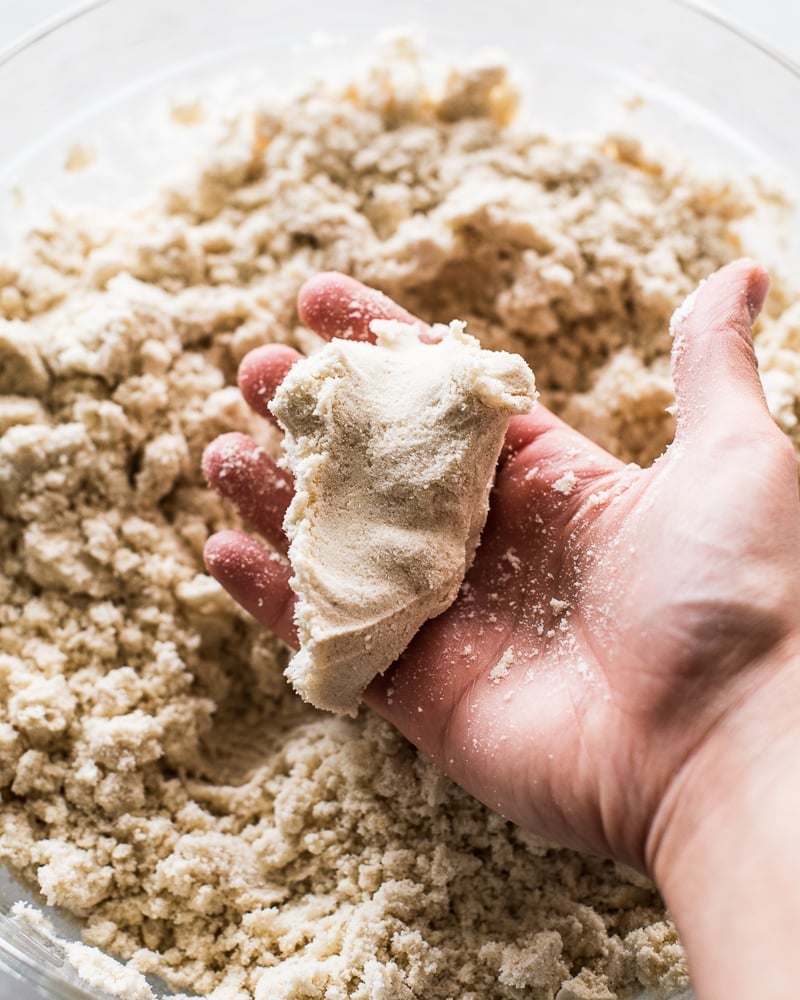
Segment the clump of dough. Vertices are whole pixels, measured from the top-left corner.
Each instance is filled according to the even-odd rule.
[[[422,343],[415,326],[391,321],[373,322],[377,344],[336,339],[291,369],[270,407],[286,432],[285,461],[295,478],[296,494],[284,520],[293,572],[292,585],[299,598],[296,611],[300,648],[287,666],[287,676],[300,695],[319,708],[355,715],[362,692],[371,679],[391,666],[424,622],[441,613],[452,603],[472,559],[486,518],[496,462],[511,415],[527,412],[535,401],[534,377],[520,355],[481,349],[479,342],[465,333],[461,321],[433,328],[438,343]]]

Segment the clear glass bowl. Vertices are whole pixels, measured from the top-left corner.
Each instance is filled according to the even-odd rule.
[[[421,28],[431,44],[456,54],[490,46],[504,50],[522,72],[528,116],[544,128],[561,132],[592,132],[617,127],[678,150],[692,163],[778,182],[793,196],[800,194],[800,69],[683,0],[558,0],[435,0],[351,0],[305,4],[280,0],[95,0],[68,11],[27,44],[0,57],[0,250],[7,250],[54,201],[113,207],[143,192],[189,154],[189,149],[156,142],[150,109],[165,93],[207,88],[209,79],[235,75],[244,89],[258,77],[285,86],[351,61],[384,29],[407,25]],[[39,997],[78,1000],[112,996],[81,985],[54,949],[47,949],[0,918],[0,1000],[34,1000]],[[770,267],[800,260],[800,213],[788,205],[753,226],[750,244]],[[66,151],[80,140],[102,145],[102,171],[65,172]],[[22,896],[21,886],[6,873],[0,881],[0,913]]]

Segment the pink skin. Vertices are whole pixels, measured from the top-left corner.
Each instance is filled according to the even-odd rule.
[[[768,278],[757,264],[742,259],[709,278],[677,330],[673,363],[678,408],[676,441],[651,468],[629,468],[564,424],[543,406],[511,421],[493,492],[490,514],[474,564],[453,607],[421,629],[399,661],[366,691],[365,702],[397,727],[446,773],[493,809],[549,839],[656,871],[672,800],[751,694],[768,689],[800,647],[797,590],[800,573],[800,508],[794,452],[768,414],[753,357],[750,328],[767,292]],[[207,568],[256,618],[288,642],[295,642],[287,561],[240,532],[220,532],[206,543]],[[281,549],[280,522],[290,492],[271,461],[243,436],[226,435],[208,447],[203,466],[210,484],[233,501],[259,534]],[[304,286],[298,300],[302,320],[323,336],[367,336],[370,317],[410,319],[384,296],[340,275],[323,275]],[[298,355],[283,346],[258,348],[241,363],[240,384],[246,400],[265,417],[269,398]],[[505,653],[506,674],[491,673]],[[572,490],[562,480],[567,472],[576,477]]]

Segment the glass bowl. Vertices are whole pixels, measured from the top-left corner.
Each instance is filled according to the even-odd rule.
[[[112,208],[146,191],[191,155],[192,143],[203,143],[203,129],[186,130],[185,146],[158,142],[152,111],[166,94],[208,90],[213,79],[244,90],[262,80],[286,87],[357,58],[381,31],[400,26],[419,27],[430,44],[454,55],[492,46],[506,52],[518,70],[526,100],[524,115],[546,130],[567,133],[622,129],[679,151],[692,165],[756,176],[796,197],[800,191],[800,131],[795,110],[800,104],[800,68],[683,0],[604,0],[561,0],[556,4],[540,0],[382,0],[340,0],[336,3],[299,4],[285,0],[95,0],[69,10],[23,46],[0,56],[0,251],[6,252],[54,203]],[[0,915],[0,1000],[33,1000],[38,997],[86,1000],[113,996],[81,984],[57,950],[38,941]],[[800,218],[796,204],[787,203],[754,224],[748,241],[767,265],[784,270],[800,259]],[[68,151],[82,141],[102,145],[102,170],[65,171]],[[0,880],[0,914],[26,893],[14,877],[5,872]],[[75,937],[76,929],[61,921],[58,928]]]

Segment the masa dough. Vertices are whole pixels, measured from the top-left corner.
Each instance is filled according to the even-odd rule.
[[[460,63],[426,83],[421,55],[394,47],[377,51],[367,74],[310,85],[284,102],[253,98],[248,107],[223,106],[224,139],[158,197],[111,214],[61,214],[33,231],[13,259],[0,262],[0,854],[56,907],[81,919],[83,941],[129,963],[106,987],[125,997],[128,970],[161,977],[175,990],[220,1000],[581,1000],[676,993],[688,987],[687,962],[654,887],[620,867],[574,852],[548,849],[465,794],[373,712],[350,719],[315,712],[283,680],[288,652],[205,575],[201,550],[210,532],[232,526],[232,509],[203,484],[199,458],[217,434],[244,430],[275,454],[278,433],[248,411],[236,386],[236,365],[249,350],[269,340],[304,348],[295,299],[304,279],[335,268],[381,289],[420,317],[460,316],[483,345],[521,353],[534,370],[542,402],[624,460],[649,463],[672,437],[669,317],[700,279],[743,251],[738,221],[751,203],[727,178],[701,177],[618,136],[588,141],[505,124],[510,86],[502,66]],[[795,292],[776,279],[754,340],[770,406],[800,454],[800,305]],[[216,118],[213,104],[164,113],[168,139],[203,115]]]
[[[519,355],[482,349],[459,321],[433,328],[439,343],[422,343],[415,326],[389,321],[373,322],[377,344],[337,339],[291,369],[270,407],[285,430],[286,463],[295,477],[296,493],[285,520],[293,571],[292,585],[299,598],[296,611],[300,648],[286,670],[297,692],[317,707],[355,716],[362,692],[371,679],[391,665],[424,622],[444,611],[452,603],[473,557],[486,517],[495,467],[510,416],[528,411],[535,401],[534,375]]]

